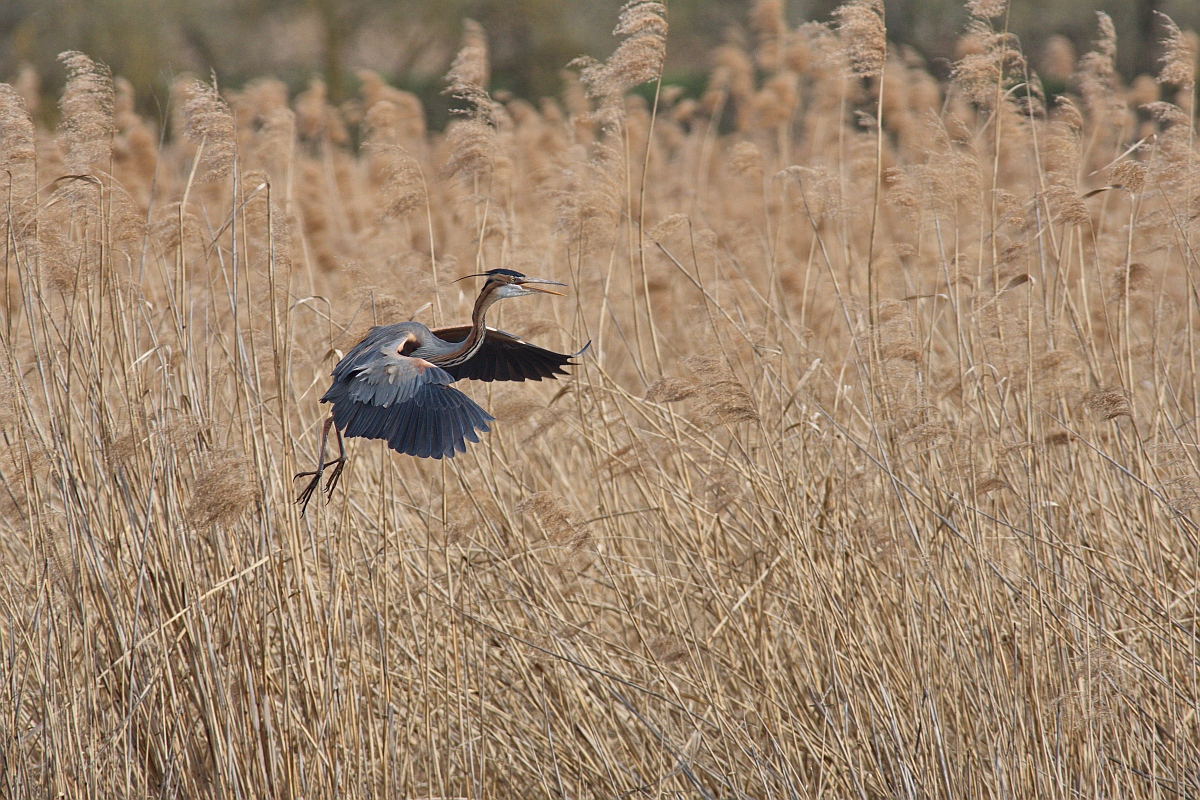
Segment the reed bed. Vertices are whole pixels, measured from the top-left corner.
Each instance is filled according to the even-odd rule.
[[[780,2],[759,0],[750,44],[719,47],[706,93],[694,99],[660,80],[668,27],[663,6],[638,1],[623,9],[613,57],[571,64],[562,96],[535,103],[489,94],[486,32],[470,23],[446,83],[460,111],[446,132],[429,132],[417,99],[364,72],[358,100],[334,109],[319,80],[296,97],[267,77],[233,92],[192,78],[176,82],[163,125],[137,116],[130,86],[81,53],[68,53],[56,132],[31,122],[32,94],[0,85],[5,300],[0,327],[0,778],[5,797],[1100,797],[1200,796],[1199,296],[1200,160],[1195,135],[1196,36],[1170,27],[1162,74],[1124,85],[1114,70],[1115,34],[1101,15],[1093,51],[1038,60],[1004,31],[1004,4],[974,0],[951,80],[939,83],[913,53],[888,45],[878,2],[853,0],[828,24],[784,25]],[[434,325],[467,319],[475,287],[454,277],[499,266],[570,283],[571,297],[506,301],[490,323],[562,352],[593,344],[566,381],[461,386],[499,418],[492,433],[453,461],[416,460],[355,439],[339,492],[299,515],[292,476],[314,462],[328,371],[370,325],[412,318]],[[1037,70],[1067,70],[1069,91],[1048,97]]]

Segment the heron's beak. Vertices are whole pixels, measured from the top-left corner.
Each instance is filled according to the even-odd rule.
[[[550,280],[530,278],[521,278],[513,282],[531,290],[558,296],[565,296],[565,293],[558,291],[531,284],[535,284],[559,286],[566,286],[567,284]]]

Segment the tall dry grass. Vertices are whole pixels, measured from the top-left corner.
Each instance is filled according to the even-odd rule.
[[[1113,69],[1116,38],[1102,16],[1095,49],[1074,63],[1071,95],[1048,99],[996,3],[975,2],[951,83],[939,85],[911,53],[888,47],[876,1],[852,0],[833,25],[785,26],[778,1],[755,4],[753,49],[722,46],[702,98],[660,84],[650,105],[627,90],[659,76],[667,24],[657,3],[628,6],[617,26],[623,42],[607,63],[578,63],[562,98],[533,103],[488,95],[485,32],[471,25],[449,80],[464,112],[444,134],[428,133],[419,102],[368,74],[355,104],[332,109],[319,82],[294,99],[269,78],[233,92],[180,80],[170,101],[170,139],[135,113],[130,87],[82,54],[68,54],[58,133],[34,127],[18,90],[0,85],[5,301],[0,328],[0,678],[0,779],[5,797],[641,797],[1191,797],[1200,794],[1200,542],[1200,399],[1196,374],[1200,329],[1200,160],[1195,135],[1196,36],[1172,30],[1163,76],[1123,85]],[[500,420],[484,442],[445,464],[396,456],[377,442],[353,441],[341,491],[300,518],[291,476],[313,461],[330,366],[373,322],[465,320],[473,290],[451,278],[500,265],[571,283],[574,297],[503,303],[494,324],[560,350],[594,342],[569,381],[464,386]]]

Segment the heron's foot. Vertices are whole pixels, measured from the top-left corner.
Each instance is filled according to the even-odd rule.
[[[336,465],[331,474],[326,484],[325,491],[327,502],[331,501],[332,495],[341,476],[347,459],[344,456],[331,462],[325,466]]]
[[[318,470],[313,472],[298,473],[294,479],[309,475],[313,476],[311,481],[308,483],[295,502],[301,506],[301,517],[305,515],[308,504],[313,494],[319,486],[322,475],[322,470]]]
[[[307,484],[296,500],[296,505],[300,506],[300,517],[304,516],[304,512],[308,510],[308,500],[312,500],[312,495],[316,493],[326,469],[334,468],[329,477],[329,481],[325,483],[325,502],[334,499],[334,490],[337,486],[337,482],[342,476],[342,471],[346,466],[346,457],[342,456],[331,461],[327,461],[319,467],[307,473],[296,473],[292,480],[294,481],[311,475],[312,479]]]
[[[305,514],[308,504],[312,496],[318,490],[325,469],[332,465],[337,465],[327,485],[327,491],[331,495],[333,486],[339,477],[344,466],[345,457],[321,464],[317,470],[297,473],[294,477],[294,481],[300,478],[311,476],[310,480],[294,503],[301,506],[301,517]]]

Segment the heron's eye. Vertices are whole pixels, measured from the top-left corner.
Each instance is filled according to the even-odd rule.
[[[399,351],[400,356],[408,356],[418,349],[419,344],[415,338],[410,336],[411,337],[406,338]]]

